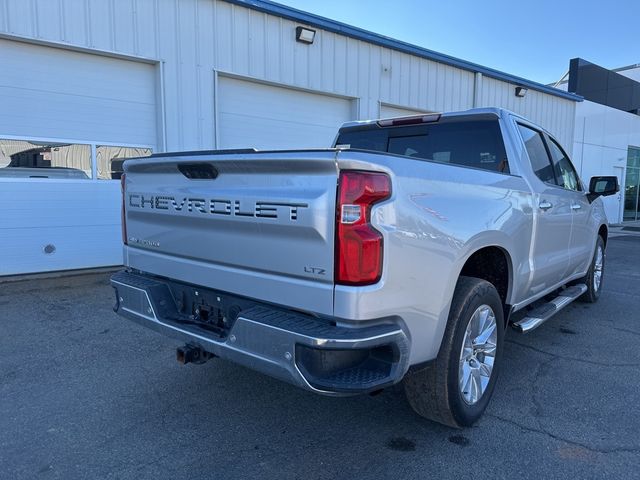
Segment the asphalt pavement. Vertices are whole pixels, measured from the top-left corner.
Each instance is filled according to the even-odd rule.
[[[86,274],[53,279],[30,279],[0,284],[0,479],[189,478],[332,479],[353,478],[618,478],[640,478],[640,235],[622,234],[609,240],[603,296],[596,305],[575,303],[537,330],[525,336],[508,331],[505,364],[486,416],[472,429],[453,430],[419,418],[410,409],[399,386],[372,397],[330,398],[315,395],[218,359],[203,365],[180,365],[174,360],[177,343],[116,316],[112,311],[112,293],[107,274]]]

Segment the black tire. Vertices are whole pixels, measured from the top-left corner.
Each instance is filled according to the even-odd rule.
[[[409,372],[404,380],[405,394],[410,405],[417,414],[423,417],[445,425],[458,428],[470,426],[482,416],[492,395],[498,375],[502,358],[505,328],[502,302],[495,287],[487,281],[469,277],[460,277],[455,290],[450,311],[447,325],[437,358],[419,370]],[[467,327],[474,313],[484,305],[490,306],[495,316],[497,337],[495,358],[487,386],[477,402],[471,405],[464,400],[459,381],[461,353]]]
[[[582,302],[589,303],[594,303],[598,301],[602,288],[604,277],[604,270],[606,257],[605,252],[605,244],[603,238],[598,234],[596,245],[590,267],[585,277],[575,282],[586,284],[588,290],[578,299]],[[602,260],[600,270],[600,281],[596,282],[596,276],[598,268],[596,265],[597,264],[599,248],[601,252]]]

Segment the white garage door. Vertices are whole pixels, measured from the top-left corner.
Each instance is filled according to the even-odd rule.
[[[0,111],[0,134],[7,135],[96,141],[151,145],[156,144],[156,118],[154,76],[154,66],[149,64],[0,39],[0,97],[2,104]]]
[[[156,145],[155,69],[153,65],[74,51],[0,39],[0,246],[0,275],[4,275],[116,265],[122,263],[120,223],[120,186],[113,171],[122,163],[105,157],[126,156],[127,152],[147,152]],[[91,168],[94,155],[97,169]]]
[[[254,147],[260,149],[298,148],[323,148],[330,147],[341,124],[354,118],[354,105],[351,100],[325,95],[220,76],[218,84],[217,118],[219,123],[219,148],[243,148]]]
[[[415,115],[423,113],[431,113],[423,110],[418,110],[395,106],[382,103],[380,105],[380,118],[389,118],[407,116]]]

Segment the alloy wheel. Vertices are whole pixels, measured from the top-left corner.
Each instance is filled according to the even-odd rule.
[[[473,405],[478,402],[486,390],[491,378],[496,354],[497,342],[497,329],[496,318],[492,308],[484,304],[476,309],[468,323],[464,336],[459,365],[459,387],[462,397],[467,404]]]

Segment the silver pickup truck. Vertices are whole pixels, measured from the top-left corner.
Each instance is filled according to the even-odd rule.
[[[455,427],[469,426],[481,416],[492,394],[503,359],[504,334],[509,324],[522,333],[537,327],[577,298],[594,303],[601,293],[608,227],[601,198],[619,191],[616,177],[593,177],[587,191],[562,147],[547,131],[512,113],[498,109],[476,109],[468,111],[349,123],[340,128],[334,148],[321,150],[267,151],[244,150],[167,153],[124,163],[122,225],[126,269],[110,279],[116,295],[115,311],[122,316],[185,342],[177,351],[178,361],[200,363],[219,356],[320,394],[343,395],[375,392],[403,380],[408,401],[419,415]]]

